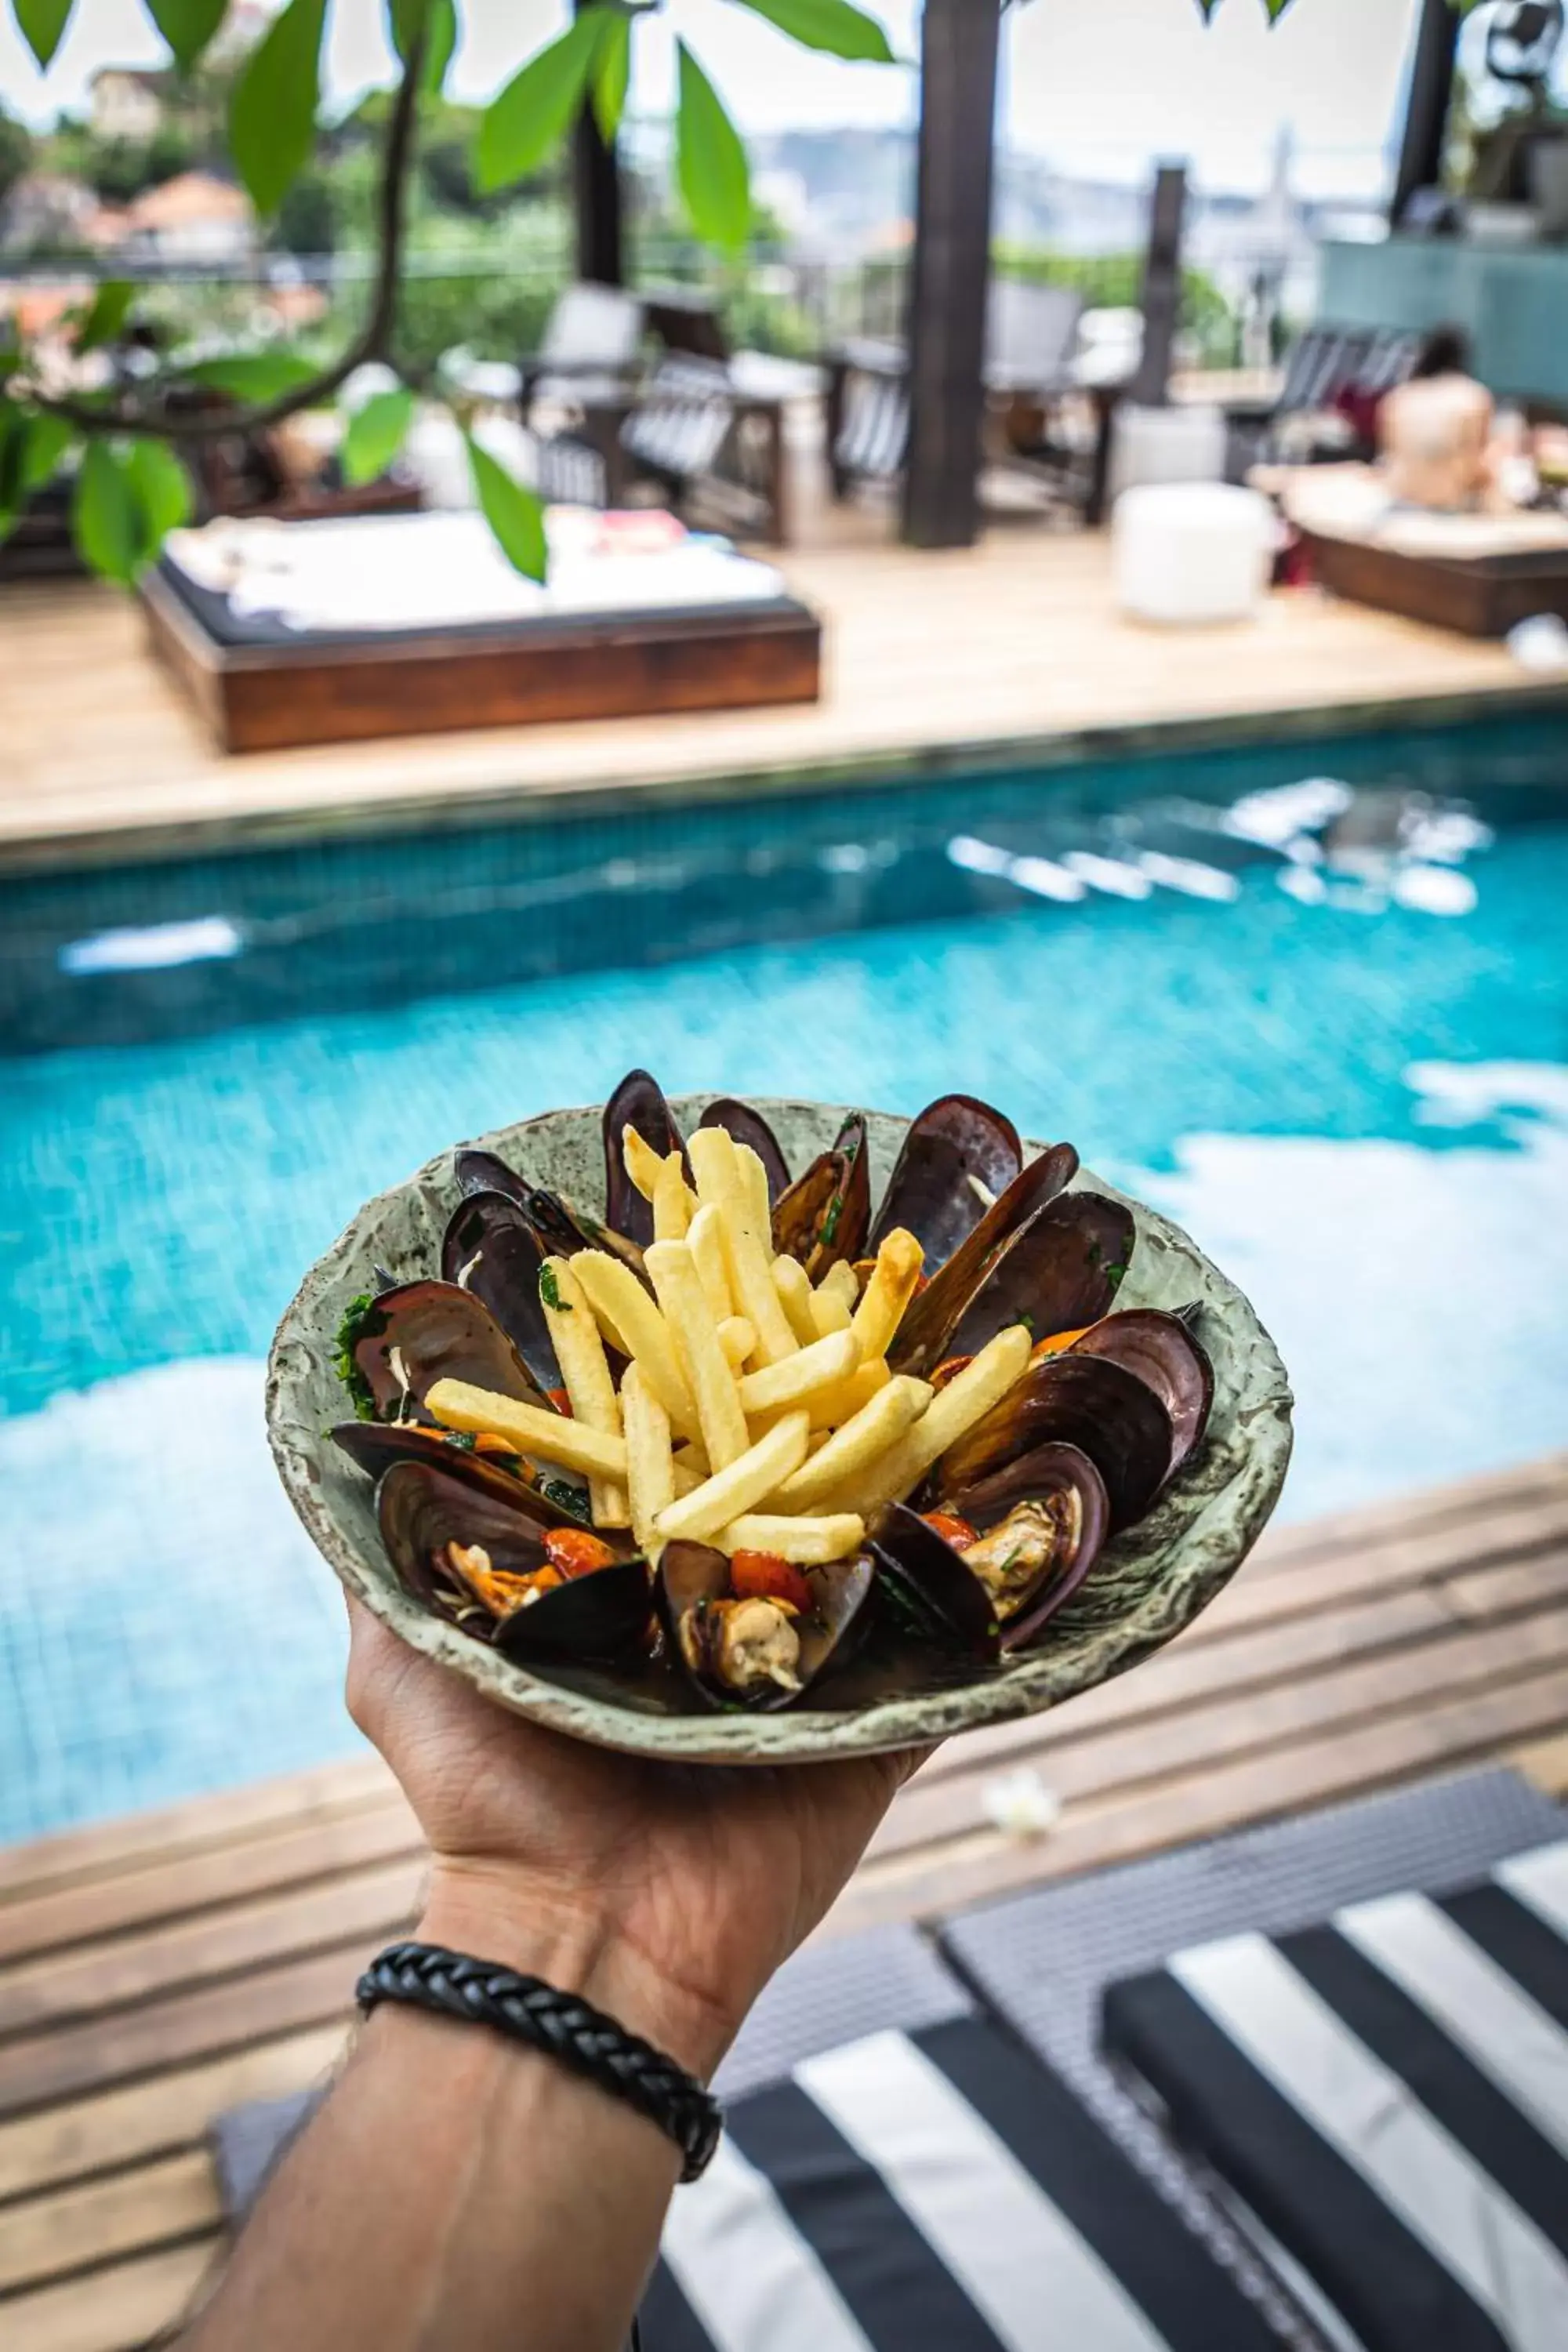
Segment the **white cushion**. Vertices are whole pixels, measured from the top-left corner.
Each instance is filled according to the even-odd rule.
[[[1175,625],[1233,621],[1253,616],[1261,603],[1270,573],[1275,521],[1268,502],[1257,492],[1216,483],[1146,485],[1125,492],[1115,506],[1112,527],[1115,593],[1121,611],[1137,619]]]

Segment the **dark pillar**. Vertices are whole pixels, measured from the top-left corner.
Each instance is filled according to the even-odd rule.
[[[1455,71],[1457,47],[1463,18],[1451,0],[1422,0],[1410,69],[1408,97],[1394,188],[1389,208],[1390,224],[1397,228],[1413,196],[1418,190],[1436,185],[1439,181]]]
[[[574,132],[573,174],[576,232],[576,265],[579,278],[617,287],[624,283],[622,195],[616,150],[602,139],[590,106],[584,106]],[[592,0],[574,0],[578,14],[590,5]]]
[[[977,480],[984,394],[984,371],[993,183],[993,153],[1000,13],[998,0],[925,0],[921,37],[922,69],[916,232],[910,302],[911,432],[904,494],[903,537],[909,544],[932,548],[973,544],[979,524]]]
[[[1182,243],[1186,188],[1185,164],[1159,166],[1152,194],[1141,300],[1143,331],[1141,362],[1130,387],[1130,398],[1142,406],[1163,405],[1167,399],[1173,345],[1180,320]]]

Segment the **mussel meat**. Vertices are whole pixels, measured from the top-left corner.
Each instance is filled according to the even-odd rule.
[[[912,1231],[921,1244],[928,1273],[945,1263],[1020,1172],[1024,1160],[1016,1129],[1001,1114],[976,1098],[956,1093],[931,1102],[910,1124],[866,1245],[873,1255],[885,1234],[898,1227]]]
[[[1116,1532],[1143,1517],[1167,1476],[1173,1445],[1170,1414],[1149,1386],[1117,1362],[1073,1350],[1035,1364],[1007,1395],[967,1432],[938,1462],[932,1478],[933,1501],[942,1510],[953,1510],[956,1499],[1049,1441],[1078,1447],[1100,1472],[1109,1498],[1110,1532]]]
[[[539,1292],[539,1275],[546,1252],[525,1209],[512,1196],[495,1191],[478,1191],[465,1197],[449,1219],[442,1243],[441,1269],[444,1279],[468,1291],[489,1309],[514,1344],[536,1382],[545,1391],[560,1388],[561,1376]]]
[[[871,1560],[864,1553],[821,1567],[786,1570],[784,1562],[767,1562],[771,1573],[747,1578],[745,1554],[734,1560],[704,1544],[675,1541],[665,1548],[655,1586],[672,1654],[710,1705],[772,1711],[793,1705],[848,1647],[849,1637],[858,1630],[875,1578]]]
[[[1112,1513],[1105,1484],[1092,1460],[1076,1445],[1047,1441],[994,1475],[953,1495],[932,1520],[970,1576],[984,1588],[1000,1621],[1003,1650],[1025,1646],[1084,1581],[1108,1538]]]
[[[1214,1375],[1210,1360],[1184,1318],[1155,1309],[1131,1309],[1107,1316],[1082,1334],[1071,1350],[1076,1355],[1099,1357],[1116,1363],[1141,1379],[1159,1399],[1172,1421],[1173,1444],[1167,1476],[1174,1473],[1191,1455],[1203,1435],[1213,1402]]]
[[[376,1488],[376,1513],[386,1551],[405,1588],[428,1607],[512,1656],[606,1660],[646,1650],[651,1616],[647,1566],[640,1555],[572,1523],[532,1496],[504,1497],[432,1465],[407,1459],[386,1469]]]

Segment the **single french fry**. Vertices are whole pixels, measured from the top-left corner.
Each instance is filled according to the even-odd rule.
[[[721,1205],[740,1185],[734,1142],[726,1130],[717,1128],[697,1129],[686,1147],[700,1204]]]
[[[678,1240],[685,1237],[695,1203],[686,1183],[679,1151],[672,1151],[663,1163],[655,1185],[652,1200],[655,1236],[658,1240]]]
[[[653,1201],[658,1181],[664,1166],[664,1160],[628,1121],[622,1129],[623,1157],[628,1177],[636,1189],[649,1202]]]
[[[645,1263],[680,1359],[692,1396],[703,1447],[715,1472],[744,1454],[751,1442],[734,1376],[719,1340],[717,1326],[700,1279],[690,1245],[685,1242],[655,1242],[646,1253]]]
[[[752,1147],[738,1144],[735,1150],[737,1171],[747,1202],[750,1220],[765,1238],[772,1255],[772,1205],[766,1171],[760,1157]]]
[[[715,1547],[728,1554],[747,1550],[764,1552],[798,1566],[821,1565],[842,1559],[858,1549],[865,1537],[865,1522],[858,1514],[847,1513],[820,1516],[784,1516],[770,1512],[741,1514],[712,1538]]]
[[[1015,1324],[996,1335],[948,1385],[935,1393],[923,1414],[877,1460],[822,1498],[826,1508],[859,1510],[863,1516],[910,1493],[931,1465],[1014,1386],[1027,1366],[1031,1338],[1026,1326]]]
[[[678,1470],[691,1470],[700,1478],[710,1475],[711,1466],[700,1439],[695,1439],[678,1447],[675,1452],[675,1460]]]
[[[874,1464],[926,1411],[934,1394],[928,1383],[909,1376],[891,1377],[848,1421],[826,1437],[825,1444],[769,1499],[773,1510],[791,1513],[810,1512],[821,1499],[868,1471]]]
[[[669,1505],[658,1519],[658,1535],[665,1540],[708,1540],[765,1497],[795,1470],[805,1458],[808,1433],[807,1414],[802,1410],[786,1416],[739,1456],[732,1459],[689,1495]]]
[[[839,1259],[830,1267],[817,1286],[818,1292],[841,1296],[852,1313],[859,1297],[860,1285],[853,1265],[848,1259]]]
[[[640,1549],[656,1559],[660,1545],[655,1524],[658,1516],[677,1496],[669,1419],[638,1362],[631,1362],[624,1375],[620,1393],[626,1452],[628,1497],[632,1531]]]
[[[859,1362],[859,1346],[853,1331],[827,1335],[776,1361],[744,1376],[740,1382],[741,1406],[749,1415],[769,1413],[811,1400],[819,1391],[835,1389],[848,1379]]]
[[[830,1287],[826,1282],[811,1291],[809,1305],[816,1336],[826,1336],[831,1332],[850,1329],[852,1322],[852,1307],[838,1286]]]
[[[772,1268],[773,1286],[798,1343],[804,1348],[823,1335],[813,1316],[814,1293],[804,1266],[793,1257],[780,1255],[773,1258]],[[847,1328],[850,1319],[847,1313],[840,1328]]]
[[[923,1253],[918,1239],[907,1230],[899,1227],[887,1234],[879,1246],[874,1270],[854,1310],[852,1327],[860,1344],[862,1359],[867,1361],[885,1354],[904,1312],[915,1292],[923,1266]]]
[[[619,1403],[593,1307],[569,1260],[550,1255],[540,1265],[540,1294],[545,1319],[575,1422],[608,1435],[622,1435]],[[596,1527],[618,1527],[629,1524],[629,1503],[622,1480],[592,1475],[590,1478],[590,1513]]]
[[[541,1408],[456,1380],[445,1379],[433,1383],[423,1400],[426,1408],[443,1426],[465,1432],[494,1433],[511,1440],[520,1454],[588,1475],[615,1481],[626,1478],[626,1453],[624,1436],[604,1433],[570,1416]]]
[[[744,1316],[731,1316],[724,1318],[717,1327],[720,1344],[730,1365],[737,1373],[756,1347],[756,1334],[753,1325]]]
[[[760,1220],[752,1196],[753,1186],[740,1170],[747,1160],[761,1164],[746,1146],[732,1149],[736,1168],[735,1181],[720,1200],[731,1286],[737,1309],[750,1318],[757,1332],[756,1352],[764,1365],[773,1365],[797,1350],[798,1342],[773,1285],[771,1219]]]
[[[721,1324],[731,1317],[733,1310],[721,1213],[717,1203],[711,1202],[697,1207],[686,1234],[715,1323]]]
[[[873,1396],[889,1384],[892,1376],[885,1356],[862,1364],[844,1381],[831,1390],[819,1392],[810,1400],[810,1410],[814,1424],[836,1429],[851,1420]]]
[[[676,1458],[672,1463],[673,1496],[678,1498],[694,1491],[702,1484],[709,1474],[693,1468]]]
[[[569,1262],[593,1313],[615,1347],[641,1364],[647,1383],[675,1428],[682,1436],[694,1436],[700,1427],[695,1402],[664,1315],[628,1265],[605,1252],[586,1251],[576,1253]]]

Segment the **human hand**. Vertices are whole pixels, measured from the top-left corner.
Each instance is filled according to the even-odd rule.
[[[787,1767],[682,1766],[632,1757],[571,1740],[513,1717],[405,1644],[352,1600],[349,1710],[398,1778],[432,1849],[433,1876],[419,1936],[529,1971],[591,2000],[704,2077],[710,2074],[767,1979],[826,1914],[921,1751]]]

